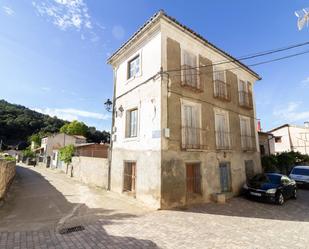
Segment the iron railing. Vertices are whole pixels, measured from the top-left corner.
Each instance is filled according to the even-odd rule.
[[[230,101],[231,99],[231,95],[230,84],[227,83],[223,81],[219,80],[215,80],[214,83],[214,97],[220,99],[227,101]]]
[[[231,149],[231,136],[230,132],[222,131],[217,131],[215,132],[216,136],[216,145],[217,149],[223,150],[227,150]]]
[[[205,140],[205,130],[199,128],[184,126],[182,128],[182,149],[204,149],[205,147],[204,138]]]
[[[252,93],[244,91],[239,91],[239,105],[243,107],[245,107],[251,109],[253,108]]]
[[[199,70],[195,68],[192,68],[192,66],[187,65],[183,65],[181,66],[182,72],[181,86],[189,88],[193,90],[202,91],[202,84],[200,84],[199,76],[200,74]]]

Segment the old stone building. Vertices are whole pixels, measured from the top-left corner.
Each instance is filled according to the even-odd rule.
[[[131,195],[149,205],[158,208],[165,208],[209,201],[218,194],[228,197],[237,194],[248,176],[261,171],[255,119],[255,108],[253,94],[253,85],[260,77],[249,68],[196,33],[160,10],[147,22],[121,47],[107,61],[112,65],[114,74],[113,124],[112,135],[111,190]]]

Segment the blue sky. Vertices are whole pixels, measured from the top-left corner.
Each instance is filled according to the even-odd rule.
[[[309,28],[297,31],[295,11],[309,6],[309,1],[305,0],[284,1],[280,0],[190,1],[139,1],[49,0],[0,0],[0,97],[10,102],[24,105],[36,110],[70,120],[77,119],[101,129],[110,129],[111,116],[104,108],[104,101],[112,96],[112,71],[110,66],[106,64],[107,57],[114,51],[153,14],[159,9],[163,9],[170,15],[199,33],[222,49],[237,57],[255,52],[278,48],[297,43],[309,41]],[[298,57],[252,68],[264,78],[255,85],[257,117],[261,119],[264,130],[286,123],[302,124],[305,120],[309,120],[309,53]],[[308,46],[302,48],[264,58],[257,59],[248,63],[274,58],[301,51],[309,50]]]

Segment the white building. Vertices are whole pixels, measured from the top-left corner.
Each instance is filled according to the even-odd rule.
[[[304,126],[302,126],[286,124],[276,128],[272,129],[269,133],[273,134],[275,138],[275,153],[294,151],[300,152],[300,153],[309,155],[309,126],[307,121]]]

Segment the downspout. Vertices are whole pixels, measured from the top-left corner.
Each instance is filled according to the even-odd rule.
[[[292,146],[292,141],[290,133],[290,127],[288,124],[288,132],[290,147],[291,151],[294,151],[293,144]]]
[[[114,126],[115,112],[115,106],[116,96],[115,98],[116,92],[116,68],[114,68],[114,72],[113,89],[113,93],[112,110],[112,121],[110,137],[109,157],[108,174],[108,183],[107,190],[110,191],[111,189],[111,169],[112,159],[113,141],[113,130]]]

